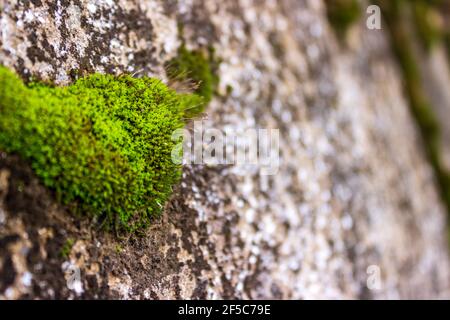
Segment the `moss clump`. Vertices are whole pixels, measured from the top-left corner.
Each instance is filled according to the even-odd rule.
[[[441,42],[444,37],[444,34],[442,18],[439,13],[439,7],[441,4],[440,0],[415,0],[411,2],[412,12],[416,28],[419,38],[423,45],[427,50],[431,50],[437,43]]]
[[[350,26],[356,22],[360,18],[361,14],[361,8],[359,2],[356,0],[327,0],[326,3],[327,16],[330,23],[339,37],[344,38]]]
[[[68,238],[65,242],[63,246],[61,248],[60,252],[60,256],[65,259],[68,258],[72,248],[75,242],[75,240],[71,238]]]
[[[448,60],[450,61],[450,31],[447,31],[444,36],[445,48],[446,46]]]
[[[217,68],[217,63],[214,57],[214,53],[212,49],[209,50],[208,59],[202,51],[189,51],[184,44],[178,49],[178,55],[166,64],[166,68],[168,76],[171,80],[183,83],[188,84],[193,88],[194,94],[190,95],[190,100],[193,108],[186,111],[186,116],[191,117],[203,111],[206,104],[208,104],[212,98],[219,80],[215,72]]]
[[[119,254],[123,251],[123,247],[119,244],[118,243],[115,247],[115,251],[118,255]]]
[[[152,217],[158,214],[171,194],[173,186],[181,177],[181,168],[171,160],[171,153],[177,141],[172,141],[171,136],[173,131],[184,126],[183,112],[191,106],[190,96],[178,94],[158,80],[151,78],[136,79],[130,76],[116,76],[95,74],[78,80],[69,87],[55,87],[33,83],[27,86],[12,72],[0,65],[0,150],[18,154],[29,161],[44,185],[54,190],[59,199],[80,211],[96,217],[107,227],[114,227],[118,230],[132,231],[147,225]]]

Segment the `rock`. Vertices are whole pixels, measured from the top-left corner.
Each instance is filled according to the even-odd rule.
[[[238,166],[185,165],[183,178],[163,214],[145,234],[122,239],[98,230],[94,222],[68,213],[69,209],[59,205],[52,193],[41,186],[28,165],[14,155],[0,156],[0,298],[112,298],[135,299],[200,298],[285,298],[448,298],[450,283],[445,209],[440,199],[434,175],[424,153],[421,139],[402,92],[400,75],[384,30],[367,31],[363,22],[351,30],[347,47],[339,44],[327,21],[323,1],[277,1],[126,1],[6,1],[0,0],[1,43],[0,63],[16,70],[25,79],[42,79],[65,85],[81,74],[94,72],[133,73],[137,76],[156,76],[167,82],[163,64],[175,56],[183,38],[189,49],[212,47],[220,59],[218,92],[208,107],[203,125],[220,129],[275,128],[280,130],[280,164],[276,175],[261,175],[258,170],[243,170]],[[66,255],[61,250],[69,239],[74,239]]]

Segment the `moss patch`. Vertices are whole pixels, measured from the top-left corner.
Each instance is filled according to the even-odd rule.
[[[178,94],[158,80],[151,78],[136,79],[129,76],[93,75],[77,80],[73,85],[66,87],[56,87],[34,83],[26,86],[18,76],[6,68],[0,66],[0,149],[10,153],[16,153],[28,160],[44,185],[52,189],[63,203],[68,204],[77,211],[96,217],[105,227],[119,230],[132,231],[148,225],[152,217],[159,214],[172,192],[172,187],[181,177],[181,167],[171,161],[171,153],[177,141],[172,141],[171,136],[173,131],[184,126],[183,117],[185,110],[190,109],[194,100],[190,94]]]
[[[412,113],[420,129],[428,156],[435,173],[440,188],[442,199],[447,208],[447,210],[450,214],[450,173],[446,171],[441,159],[441,135],[439,123],[422,85],[422,77],[415,56],[413,55],[412,42],[414,40],[407,27],[404,14],[406,10],[412,10],[408,6],[417,3],[407,2],[400,0],[386,1],[378,0],[377,3],[381,8],[391,36],[391,42],[395,53],[402,71],[405,84],[405,89],[409,102]]]
[[[60,252],[60,256],[65,259],[67,259],[68,258],[72,248],[75,242],[75,240],[71,238],[67,238],[63,246],[61,247]]]
[[[450,31],[445,34],[445,45],[447,54],[447,58],[449,62],[450,60]]]
[[[361,8],[358,0],[327,0],[326,3],[327,16],[329,21],[336,33],[341,39],[345,37],[350,26],[356,22],[360,18],[361,14]]]
[[[195,93],[190,95],[190,100],[193,108],[186,111],[186,116],[191,117],[199,113],[204,111],[205,106],[210,102],[212,98],[219,81],[219,79],[216,72],[218,67],[218,62],[215,58],[213,49],[209,49],[207,54],[200,50],[194,51],[189,51],[184,44],[178,49],[177,56],[171,60],[166,65],[166,70],[169,78],[174,81],[184,83]]]
[[[411,2],[411,6],[414,20],[418,36],[422,44],[427,50],[431,50],[435,45],[443,40],[444,36],[444,32],[442,18],[439,13],[440,6],[442,5],[442,0],[415,0]]]

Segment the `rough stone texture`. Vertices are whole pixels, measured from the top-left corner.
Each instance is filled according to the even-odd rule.
[[[280,168],[276,175],[266,176],[234,166],[186,166],[182,180],[164,214],[144,235],[123,240],[97,231],[91,221],[74,217],[56,203],[51,193],[40,185],[27,165],[15,156],[3,154],[0,158],[0,298],[245,298],[449,298],[450,279],[446,237],[445,211],[440,201],[432,171],[425,158],[420,137],[402,93],[401,80],[384,31],[368,31],[362,23],[351,30],[348,45],[339,45],[326,19],[324,4],[318,0],[160,1],[108,1],[60,0],[0,1],[0,63],[15,69],[26,79],[32,77],[68,84],[77,74],[91,72],[132,73],[166,78],[162,64],[175,55],[182,35],[190,48],[213,46],[221,59],[219,92],[208,107],[205,126],[243,130],[251,127],[280,128]],[[380,267],[382,281],[380,290],[369,290],[367,268],[372,265]],[[66,282],[74,266],[81,269],[81,281],[69,290]],[[59,253],[69,237],[76,240],[67,258]],[[177,26],[181,22],[185,33],[180,36]]]

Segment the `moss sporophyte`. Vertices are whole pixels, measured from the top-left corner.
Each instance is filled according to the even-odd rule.
[[[118,76],[95,74],[80,79],[70,86],[58,87],[35,83],[25,85],[18,76],[7,68],[0,66],[0,150],[17,154],[28,161],[43,184],[53,190],[63,203],[73,205],[77,210],[98,218],[105,226],[119,230],[132,231],[147,225],[152,217],[159,214],[172,192],[172,187],[181,178],[181,166],[171,161],[172,148],[181,141],[171,139],[174,130],[184,127],[185,111],[193,109],[202,98],[194,94],[179,94],[155,78],[134,78],[128,75]]]

